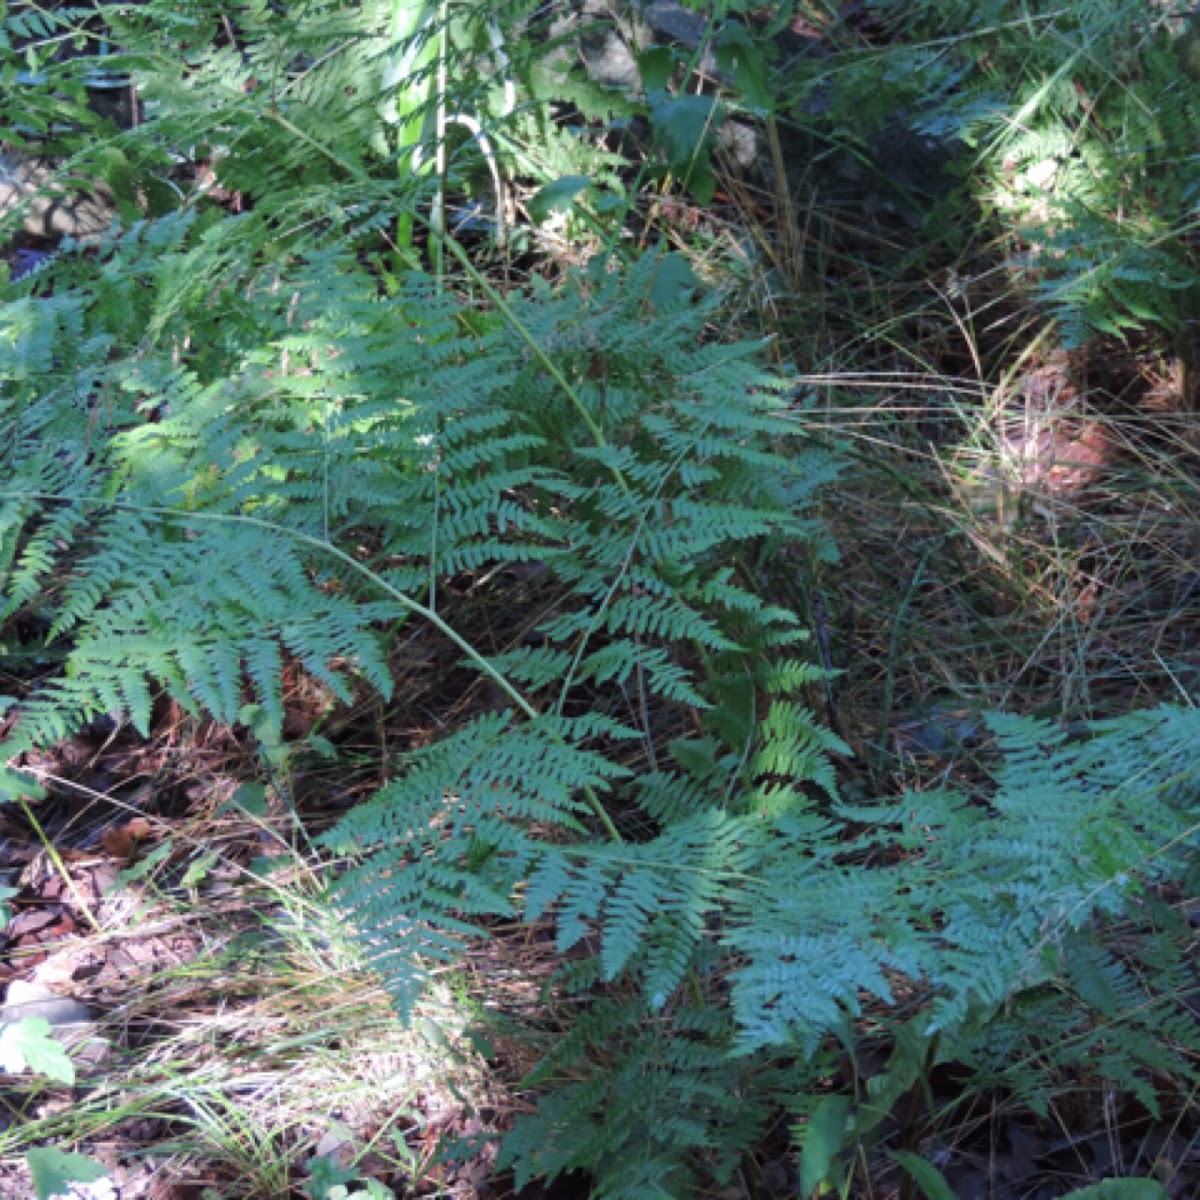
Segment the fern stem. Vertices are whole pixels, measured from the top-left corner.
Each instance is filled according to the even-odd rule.
[[[542,715],[488,659],[433,610],[417,601],[338,547],[320,538],[259,518],[236,514],[188,512],[167,506],[144,505],[126,501],[105,499],[71,498],[73,502],[114,509],[169,517],[183,521],[221,522],[257,528],[286,536],[297,542],[334,557],[414,614],[426,620],[460,649],[477,668],[493,681],[528,719],[535,721]],[[621,844],[624,840],[593,788],[586,784],[583,789],[586,800],[611,841]],[[65,497],[55,493],[3,491],[0,498],[48,501],[62,501]],[[565,745],[563,738],[552,730],[552,738],[561,745]]]

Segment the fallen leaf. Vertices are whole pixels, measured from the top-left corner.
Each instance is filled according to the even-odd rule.
[[[145,817],[136,817],[124,824],[105,831],[100,839],[104,849],[115,858],[122,862],[129,862],[136,852],[138,843],[148,837],[151,832],[150,822]]]

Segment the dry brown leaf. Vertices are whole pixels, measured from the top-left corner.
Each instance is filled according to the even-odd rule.
[[[114,827],[104,832],[101,839],[104,849],[115,858],[123,862],[131,861],[137,850],[138,843],[148,837],[151,831],[150,821],[143,817],[136,817],[122,825]]]

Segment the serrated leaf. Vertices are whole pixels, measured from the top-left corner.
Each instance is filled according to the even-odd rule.
[[[685,306],[690,300],[699,283],[689,262],[681,254],[671,253],[664,256],[659,263],[652,278],[649,295],[649,299],[656,311],[663,312]]]
[[[528,206],[531,218],[539,225],[545,222],[553,212],[567,210],[575,199],[591,185],[591,177],[579,175],[563,176],[543,186],[530,200]]]
[[[38,1200],[49,1200],[53,1197],[69,1195],[71,1184],[94,1182],[107,1176],[108,1170],[84,1155],[61,1151],[52,1147],[32,1149],[26,1155],[26,1161]]]
[[[735,83],[747,107],[759,115],[772,115],[775,109],[775,96],[770,84],[768,68],[758,46],[745,26],[731,21],[722,28],[716,52],[719,67],[733,76]]]
[[[673,169],[681,172],[691,167],[695,161],[706,154],[709,141],[721,121],[721,113],[714,99],[708,96],[688,94],[674,97],[654,106],[651,112],[651,123],[658,141],[668,162]]]
[[[0,1025],[0,1068],[10,1073],[19,1073],[26,1069],[56,1081],[69,1085],[75,1082],[75,1070],[66,1050],[53,1036],[52,1027],[48,1021],[39,1017],[27,1017],[15,1023]]]
[[[674,56],[669,47],[659,46],[644,51],[636,57],[644,91],[649,95],[665,91],[674,68]]]

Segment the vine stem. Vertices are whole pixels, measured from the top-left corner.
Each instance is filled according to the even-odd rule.
[[[392,585],[380,575],[328,541],[263,519],[239,514],[189,512],[168,506],[144,505],[122,500],[77,498],[54,493],[0,491],[0,498],[8,500],[33,500],[78,503],[167,517],[186,522],[226,523],[256,528],[286,536],[294,541],[335,558],[412,613],[428,622],[460,649],[477,668],[498,686],[527,718],[535,721],[542,715],[505,676],[478,650],[433,610]],[[590,807],[611,841],[620,844],[623,840],[612,819],[592,787],[584,784],[583,791]],[[559,733],[552,732],[553,739],[561,746],[567,745]]]

